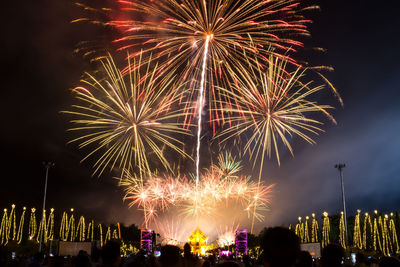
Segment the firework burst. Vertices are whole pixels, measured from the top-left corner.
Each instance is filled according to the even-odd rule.
[[[225,153],[220,153],[218,156],[218,164],[213,164],[211,168],[219,175],[226,178],[232,177],[237,178],[237,175],[242,169],[241,161],[235,159],[237,158],[231,154],[232,153],[226,151]]]
[[[123,36],[113,41],[119,46],[119,50],[131,50],[131,58],[141,54],[144,46],[144,52],[151,52],[157,60],[161,60],[164,64],[160,73],[178,72],[182,74],[178,79],[177,84],[192,78],[199,79],[201,72],[205,70],[199,67],[205,63],[204,55],[207,55],[206,80],[208,84],[208,106],[213,107],[214,113],[209,109],[209,117],[218,118],[217,123],[224,120],[224,113],[218,113],[218,99],[228,99],[226,92],[216,90],[216,85],[227,85],[231,78],[228,69],[244,59],[243,51],[254,54],[261,60],[265,59],[272,54],[280,58],[289,51],[294,52],[299,48],[303,47],[303,43],[297,39],[301,36],[308,36],[307,24],[311,21],[304,18],[302,14],[305,10],[316,8],[315,6],[302,6],[299,0],[274,0],[270,1],[252,0],[239,1],[235,0],[216,0],[212,1],[196,0],[175,0],[139,1],[119,0],[121,14],[118,16],[129,19],[118,19],[107,22],[120,30]],[[197,102],[201,93],[197,89],[204,85],[193,82],[188,85],[189,89],[185,96],[188,100],[185,109],[196,115],[198,107],[193,107],[192,103]],[[189,121],[195,116],[186,116],[185,122]],[[293,64],[297,64],[294,59],[289,59]]]
[[[157,220],[156,220],[154,225],[156,230],[158,234],[159,232],[161,236],[161,243],[164,245],[179,245],[187,240],[187,236],[189,236],[190,232],[191,229],[185,229],[186,224],[181,220],[180,219],[176,220],[162,218]]]
[[[233,224],[230,226],[225,225],[225,227],[218,230],[218,235],[217,242],[219,246],[219,247],[224,248],[222,247],[233,245],[235,242],[236,229],[237,231],[239,227],[239,224],[235,225],[236,224]]]
[[[71,121],[75,126],[69,130],[81,132],[81,136],[71,141],[79,143],[79,148],[94,147],[83,160],[98,154],[98,158],[94,165],[95,173],[101,174],[108,165],[111,170],[115,167],[132,169],[140,173],[150,172],[150,166],[148,154],[152,154],[165,169],[170,169],[170,165],[165,156],[165,150],[171,149],[188,158],[183,149],[183,143],[177,136],[190,134],[176,121],[177,117],[182,115],[182,110],[176,109],[170,112],[169,109],[179,101],[179,95],[170,93],[168,89],[173,78],[169,75],[163,79],[156,80],[157,65],[152,68],[149,64],[141,67],[141,60],[129,63],[129,75],[123,76],[121,72],[116,66],[112,58],[110,56],[99,59],[105,78],[99,79],[87,72],[87,78],[81,81],[85,86],[76,87],[73,91],[79,104],[73,105],[71,110],[63,113],[71,114],[78,118]]]
[[[253,218],[252,229],[255,219],[263,220],[262,210],[267,209],[272,186],[266,186],[261,183],[262,171],[265,157],[275,156],[280,165],[279,148],[281,143],[293,154],[291,138],[297,136],[310,143],[314,143],[311,135],[321,132],[321,122],[308,116],[311,112],[320,112],[331,118],[328,105],[320,105],[308,98],[325,87],[301,82],[308,69],[293,58],[294,53],[303,46],[301,38],[309,35],[307,26],[310,21],[303,16],[303,11],[317,7],[304,5],[301,0],[161,0],[153,1],[131,0],[116,0],[120,7],[118,16],[106,23],[119,30],[121,37],[113,41],[121,51],[128,51],[127,66],[121,70],[117,69],[110,58],[101,60],[107,79],[98,80],[89,74],[85,83],[101,96],[81,86],[73,91],[84,104],[74,106],[74,111],[68,112],[81,118],[73,121],[77,126],[71,130],[84,131],[84,135],[74,140],[83,148],[96,143],[97,148],[91,151],[87,158],[104,150],[95,164],[95,172],[103,172],[106,166],[122,168],[121,184],[126,190],[125,198],[133,205],[144,211],[146,226],[161,214],[173,208],[186,215],[218,217],[221,209],[236,207]],[[251,182],[250,178],[239,174],[241,168],[240,161],[228,153],[219,157],[217,165],[211,165],[210,169],[200,174],[200,150],[204,111],[208,113],[210,126],[214,135],[222,128],[215,139],[224,143],[231,139],[245,139],[243,152],[250,155],[254,165],[260,163],[258,183]],[[183,149],[183,141],[175,135],[184,135],[197,116],[196,174],[192,176],[159,175],[157,171],[151,172],[148,154],[152,153],[166,170],[172,169],[165,156],[165,149],[177,151],[182,156],[188,156]],[[323,75],[317,72],[327,85],[331,85]],[[160,68],[154,62],[161,62]]]
[[[231,86],[235,89],[220,89],[231,95],[231,98],[238,104],[234,106],[224,102],[224,111],[232,113],[230,119],[234,125],[221,131],[216,137],[223,141],[248,135],[244,144],[244,153],[248,153],[253,161],[253,168],[259,161],[259,173],[258,182],[261,183],[265,155],[270,158],[274,151],[279,166],[280,160],[278,147],[281,142],[293,156],[293,152],[289,139],[296,135],[311,144],[315,143],[309,134],[317,134],[324,131],[320,128],[321,122],[308,116],[311,113],[320,112],[334,120],[327,110],[333,107],[326,105],[320,105],[308,98],[314,94],[324,89],[323,85],[313,86],[312,81],[305,83],[301,81],[304,77],[307,69],[299,67],[292,72],[287,71],[288,60],[270,56],[266,70],[259,64],[254,65],[238,63],[236,67],[239,71],[231,71],[235,81]],[[254,199],[249,207],[253,212],[253,217],[251,230],[253,232],[254,220],[258,218],[258,205],[263,203],[263,188],[259,188],[259,193],[255,194]]]
[[[269,157],[274,153],[279,165],[280,161],[278,146],[279,142],[283,143],[293,155],[293,150],[289,139],[296,135],[311,144],[315,143],[309,134],[317,134],[324,131],[319,127],[324,123],[305,115],[312,113],[319,112],[325,115],[334,122],[333,118],[328,112],[332,107],[328,105],[320,105],[316,102],[308,99],[314,94],[324,89],[324,85],[313,86],[312,81],[304,83],[300,80],[304,78],[307,69],[299,68],[292,72],[286,70],[287,60],[270,57],[270,63],[265,70],[259,65],[255,68],[250,65],[245,65],[238,63],[237,67],[240,71],[231,73],[235,78],[235,82],[231,85],[235,90],[220,89],[231,95],[239,105],[235,106],[225,103],[222,111],[232,112],[231,119],[233,126],[223,130],[216,136],[222,142],[242,136],[246,133],[250,133],[244,147],[244,153],[248,153],[253,160],[254,165],[260,160],[261,172],[265,154]]]
[[[222,169],[218,170],[215,164],[211,169],[202,176],[200,182],[196,188],[194,180],[184,177],[178,178],[153,175],[143,178],[126,172],[121,180],[120,185],[125,188],[125,199],[129,201],[131,206],[136,206],[145,212],[145,223],[147,224],[152,221],[159,212],[165,212],[171,209],[177,209],[179,213],[189,216],[197,217],[201,216],[214,218],[219,217],[222,210],[226,209],[239,208],[238,212],[247,213],[249,217],[254,212],[258,220],[262,221],[263,217],[261,211],[265,210],[269,202],[273,185],[267,186],[252,182],[249,177],[228,175],[222,175]],[[254,207],[256,201],[258,203],[257,207]],[[237,169],[239,167],[229,164]]]

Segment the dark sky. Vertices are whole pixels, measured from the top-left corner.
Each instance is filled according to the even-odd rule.
[[[274,161],[266,164],[267,183],[277,183],[266,224],[277,224],[294,222],[299,215],[304,216],[312,212],[321,213],[324,209],[333,214],[340,211],[340,186],[338,172],[333,166],[339,162],[347,163],[344,172],[348,209],[350,214],[358,208],[367,211],[378,209],[383,211],[400,210],[400,140],[399,100],[400,95],[399,36],[400,23],[396,10],[389,1],[380,3],[367,0],[324,0],[319,2],[322,11],[313,13],[312,38],[310,44],[326,48],[328,52],[318,54],[314,62],[333,66],[335,71],[326,75],[339,91],[344,101],[343,108],[329,96],[330,100],[337,108],[333,113],[339,124],[335,125],[328,123],[323,128],[327,131],[316,138],[317,145],[309,145],[298,139],[294,139],[295,158],[282,151],[282,162],[279,168]],[[2,155],[0,189],[0,207],[6,207],[13,203],[30,207],[41,205],[45,173],[42,161],[51,160],[57,164],[50,171],[47,205],[62,210],[73,207],[80,213],[104,221],[141,222],[135,211],[122,202],[122,191],[109,175],[99,179],[91,177],[91,166],[87,163],[79,163],[83,155],[74,145],[66,145],[69,139],[67,118],[58,112],[66,109],[73,101],[70,89],[77,85],[82,72],[89,68],[87,62],[73,53],[75,46],[82,40],[93,40],[103,34],[98,28],[68,23],[79,15],[79,10],[68,0],[43,0],[39,1],[11,1],[3,12],[2,39],[1,112],[2,116],[1,147]]]

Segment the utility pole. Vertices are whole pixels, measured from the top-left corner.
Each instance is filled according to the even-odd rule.
[[[342,198],[344,221],[345,239],[345,243],[347,249],[348,242],[347,231],[347,217],[346,210],[345,195],[343,179],[343,172],[342,174],[343,168],[347,167],[346,166],[345,164],[339,163],[340,164],[335,164],[335,166],[333,166],[339,170],[341,186]]]
[[[50,167],[54,166],[54,163],[50,162],[43,162],[44,167],[45,165],[46,171],[45,184],[44,191],[44,195],[43,204],[41,225],[40,232],[39,247],[39,251],[40,253],[42,249],[43,231],[45,224],[46,224],[44,215],[45,213],[45,206],[47,190],[48,174]]]

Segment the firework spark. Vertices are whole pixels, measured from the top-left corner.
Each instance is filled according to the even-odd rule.
[[[239,208],[242,212],[246,213],[250,216],[251,212],[255,212],[258,220],[262,220],[263,216],[260,212],[266,209],[270,199],[271,192],[273,185],[267,186],[252,182],[249,177],[245,177],[236,175],[223,176],[224,170],[216,171],[216,164],[210,171],[202,175],[200,182],[196,188],[194,180],[185,177],[175,178],[171,176],[167,177],[162,177],[155,175],[147,177],[144,182],[140,177],[126,172],[121,182],[121,186],[125,187],[125,199],[130,201],[130,206],[135,206],[145,211],[145,220],[147,224],[154,219],[157,212],[163,212],[175,207],[179,212],[189,216],[218,217],[223,209]],[[256,201],[258,203],[257,207],[254,207]],[[151,207],[152,213],[150,211],[147,207]]]
[[[72,106],[72,110],[64,112],[73,115],[78,118],[71,121],[75,126],[69,130],[81,132],[81,136],[70,142],[79,142],[79,148],[94,147],[83,160],[93,156],[96,154],[100,156],[94,164],[95,172],[101,174],[108,165],[111,169],[118,167],[124,169],[132,168],[142,173],[151,171],[148,154],[152,153],[165,169],[170,169],[170,165],[165,156],[165,151],[168,147],[185,157],[189,157],[183,149],[183,142],[178,140],[178,136],[190,134],[177,121],[177,117],[182,115],[182,110],[176,109],[169,111],[179,100],[179,95],[171,93],[167,90],[173,77],[168,76],[163,79],[156,79],[155,75],[158,70],[157,66],[152,68],[149,64],[141,67],[141,61],[129,63],[130,75],[123,76],[121,72],[116,66],[112,58],[108,56],[100,59],[105,78],[100,80],[88,73],[86,79],[82,80],[85,86],[76,87],[73,91],[79,104]]]
[[[236,82],[231,85],[235,90],[220,89],[230,95],[238,103],[235,107],[225,103],[225,110],[232,113],[231,120],[234,125],[222,131],[216,136],[224,141],[249,134],[249,138],[245,142],[244,153],[248,153],[253,160],[253,168],[259,159],[259,184],[261,180],[265,154],[270,158],[274,149],[276,159],[280,165],[278,145],[281,141],[293,156],[293,150],[289,140],[295,135],[312,144],[316,142],[309,135],[324,131],[319,127],[321,122],[306,115],[315,112],[320,112],[334,120],[327,110],[333,107],[326,105],[319,105],[313,101],[309,100],[310,96],[324,89],[323,85],[313,86],[311,81],[306,83],[301,82],[307,69],[298,68],[291,73],[287,71],[288,60],[270,57],[270,63],[265,70],[258,64],[254,67],[248,64],[244,65],[240,63],[236,64],[239,71],[232,72]],[[252,207],[256,210],[262,194],[256,196]],[[256,215],[254,211],[252,229]]]
[[[192,230],[193,229],[186,230],[188,229],[184,229],[186,225],[180,220],[179,219],[175,221],[170,219],[159,219],[155,221],[155,225],[154,225],[157,232],[158,233],[160,233],[161,237],[161,243],[164,245],[179,245],[187,240],[187,238],[190,234],[190,230]]]
[[[295,135],[312,144],[316,143],[309,135],[324,131],[318,126],[324,123],[305,115],[315,112],[321,112],[335,122],[333,118],[328,112],[332,107],[328,105],[319,105],[315,101],[309,100],[309,97],[325,88],[323,85],[313,86],[312,81],[305,83],[301,81],[307,69],[299,68],[290,73],[286,70],[287,60],[270,57],[270,63],[265,71],[260,66],[256,68],[238,63],[237,67],[242,75],[235,75],[236,82],[231,85],[236,88],[235,92],[221,88],[239,103],[236,107],[227,105],[223,108],[228,112],[232,112],[231,121],[235,125],[220,132],[216,137],[224,142],[232,138],[236,138],[251,130],[251,135],[244,147],[244,152],[249,154],[255,164],[260,157],[262,167],[265,154],[270,158],[274,150],[279,165],[280,163],[278,144],[280,140],[293,155],[293,150],[289,139]]]
[[[303,47],[303,42],[294,39],[309,35],[307,24],[311,22],[302,15],[303,11],[318,7],[314,6],[303,7],[300,0],[274,0],[270,1],[256,0],[239,1],[235,0],[216,0],[212,1],[196,0],[175,0],[141,1],[118,0],[122,14],[118,15],[127,19],[117,19],[107,22],[122,31],[122,37],[113,41],[119,46],[119,50],[132,50],[131,58],[141,54],[141,49],[145,48],[143,52],[151,52],[157,60],[164,62],[162,73],[181,72],[178,83],[191,78],[199,79],[203,69],[199,67],[205,62],[204,55],[208,52],[207,76],[209,105],[213,107],[214,115],[209,108],[209,116],[218,118],[217,123],[224,120],[223,113],[218,113],[219,100],[227,98],[225,92],[216,90],[216,85],[227,84],[230,80],[228,69],[244,59],[243,51],[254,54],[261,60],[272,54],[281,57],[289,51],[294,52],[299,48]],[[185,121],[192,121],[199,108],[189,103],[197,103],[202,90],[193,90],[203,86],[193,82],[189,84],[188,99],[185,109],[193,112],[193,116],[186,116]],[[297,64],[294,59],[289,59],[293,64]]]
[[[227,178],[232,177],[237,178],[237,173],[241,171],[242,169],[241,161],[236,160],[236,157],[231,155],[231,153],[226,151],[225,153],[220,153],[218,157],[218,164],[212,165],[213,171],[214,171],[220,175]]]
[[[130,0],[117,0],[121,8],[119,18],[106,22],[119,30],[123,37],[113,41],[121,50],[131,51],[128,55],[128,66],[116,75],[107,75],[113,79],[124,80],[123,75],[139,78],[132,84],[140,89],[131,98],[136,99],[128,112],[122,108],[126,102],[122,96],[113,101],[111,106],[117,104],[118,110],[109,114],[111,108],[90,99],[92,95],[88,91],[77,89],[78,96],[91,107],[77,106],[78,110],[72,114],[90,116],[83,120],[73,121],[83,126],[74,129],[95,132],[73,141],[81,141],[81,148],[99,141],[99,148],[91,152],[89,157],[103,147],[107,150],[96,163],[96,171],[102,172],[107,164],[112,168],[117,164],[125,171],[121,183],[126,189],[126,199],[130,199],[132,205],[144,210],[146,225],[162,212],[177,206],[184,214],[217,216],[218,209],[238,204],[244,211],[253,216],[252,229],[255,219],[263,220],[261,211],[267,208],[271,186],[264,186],[261,181],[264,158],[274,154],[280,165],[278,146],[282,142],[293,155],[290,139],[296,135],[310,143],[314,143],[310,135],[321,131],[320,122],[305,116],[312,112],[321,112],[328,116],[329,106],[310,101],[308,97],[321,90],[323,86],[313,87],[311,83],[300,82],[307,69],[293,59],[292,54],[304,45],[298,38],[309,35],[307,26],[310,21],[303,16],[303,12],[316,6],[305,6],[301,0],[210,0],[164,0],[152,1]],[[203,109],[208,113],[210,126],[215,134],[219,126],[230,128],[221,131],[216,138],[223,142],[250,133],[244,147],[244,153],[249,153],[254,165],[260,162],[258,183],[251,182],[249,178],[238,174],[241,166],[221,158],[219,167],[212,165],[209,171],[201,174],[199,167]],[[185,156],[182,141],[168,134],[187,134],[182,128],[188,129],[197,116],[196,171],[194,177],[174,177],[151,172],[146,153],[150,148],[166,169],[172,169],[164,155],[164,147],[170,148]],[[140,126],[137,110],[149,111],[152,120],[147,119]],[[104,115],[112,116],[111,122],[107,121],[96,125],[88,122]],[[108,83],[111,99],[120,91]],[[139,85],[149,77],[149,81],[144,83],[150,88],[142,93]],[[141,66],[146,66],[150,72],[140,77]],[[140,175],[130,174],[133,166],[140,169]],[[138,64],[132,67],[129,60],[140,58]],[[156,61],[161,62],[160,67],[149,68]],[[140,107],[144,103],[155,108],[151,109]],[[92,86],[102,83],[94,80]],[[332,85],[318,72],[327,84]],[[175,123],[178,117],[182,123]],[[164,144],[160,150],[159,143]]]
[[[233,245],[235,242],[235,234],[239,227],[239,224],[235,225],[233,223],[233,225],[229,227],[226,225],[224,229],[219,228],[221,229],[218,231],[218,235],[217,242],[219,246],[219,247],[224,248],[222,247]]]

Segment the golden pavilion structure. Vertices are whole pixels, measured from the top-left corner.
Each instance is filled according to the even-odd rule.
[[[188,238],[188,243],[190,244],[191,248],[191,252],[194,254],[201,255],[205,255],[206,252],[209,248],[209,246],[207,246],[208,237],[206,237],[204,233],[197,227],[195,231],[193,231],[191,236],[189,237]]]

